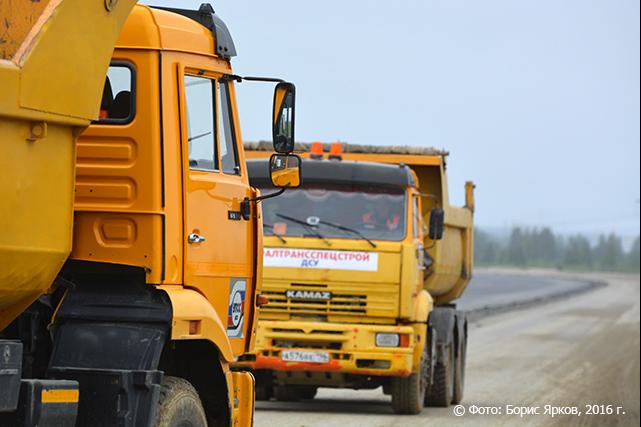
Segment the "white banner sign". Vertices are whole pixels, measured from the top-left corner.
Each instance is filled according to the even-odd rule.
[[[340,251],[308,249],[270,248],[264,248],[264,252],[263,263],[265,267],[311,268],[318,269],[343,270],[370,271],[377,271],[378,267],[378,254],[374,252]]]

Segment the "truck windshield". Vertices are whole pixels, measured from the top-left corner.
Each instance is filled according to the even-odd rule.
[[[264,233],[268,235],[316,237],[320,234],[324,238],[339,238],[399,241],[405,237],[406,225],[406,196],[402,190],[379,188],[344,186],[322,186],[306,185],[305,188],[287,190],[284,194],[263,201]],[[261,189],[263,195],[274,191],[272,189]],[[354,229],[357,233],[346,229]]]

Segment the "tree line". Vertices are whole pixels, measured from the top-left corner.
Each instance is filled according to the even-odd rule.
[[[508,236],[502,238],[478,228],[475,231],[475,263],[479,266],[492,266],[535,267],[577,270],[614,271],[627,272],[639,272],[640,241],[638,236],[629,250],[624,250],[621,238],[615,234],[601,235],[595,245],[588,238],[580,234],[568,236],[557,235],[549,228],[532,228],[514,227]]]

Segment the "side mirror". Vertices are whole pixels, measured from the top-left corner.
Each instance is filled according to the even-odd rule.
[[[444,221],[444,210],[441,208],[433,208],[430,213],[429,228],[429,238],[432,240],[441,240],[443,237],[445,224]]]
[[[274,94],[273,117],[273,144],[274,150],[278,153],[284,154],[291,153],[294,149],[295,99],[295,86],[290,83],[282,82],[277,84]]]
[[[269,166],[272,185],[278,188],[296,188],[300,186],[302,182],[301,165],[301,159],[298,155],[292,154],[273,154],[270,158]]]

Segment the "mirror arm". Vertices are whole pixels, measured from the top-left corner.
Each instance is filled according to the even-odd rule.
[[[286,83],[286,80],[278,78],[265,77],[247,76],[245,77],[233,74],[226,74],[219,80],[226,81],[234,81],[240,83],[244,81],[268,82],[277,83]]]
[[[224,74],[219,80],[223,82],[235,81],[236,82],[240,83],[244,80],[243,79],[241,76],[233,74]]]
[[[252,202],[258,203],[262,201],[263,200],[279,196],[283,194],[286,190],[288,188],[282,188],[277,191],[266,195],[262,195],[256,198],[248,199]]]
[[[240,77],[241,80],[251,81],[264,82],[282,83],[286,83],[288,81],[278,78],[264,77],[250,76],[246,76],[244,77]]]

